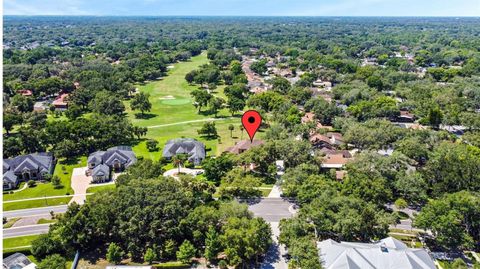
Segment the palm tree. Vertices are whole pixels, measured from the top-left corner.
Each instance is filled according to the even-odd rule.
[[[174,156],[173,156],[172,160],[173,164],[177,166],[178,168],[178,172],[180,175],[180,168],[183,163],[188,159],[188,156],[185,154],[178,154]]]
[[[244,129],[243,125],[240,125],[239,128],[241,132],[241,140],[243,140],[243,133]]]
[[[230,129],[231,139],[233,137],[233,133],[232,135],[234,129],[234,125],[232,124],[231,123],[228,127],[229,131]]]

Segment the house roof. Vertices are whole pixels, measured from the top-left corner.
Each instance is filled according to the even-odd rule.
[[[21,173],[25,169],[33,170],[37,170],[43,172],[50,172],[53,164],[53,155],[50,153],[32,153],[34,154],[23,155],[8,159],[4,159],[4,170],[10,170],[16,173]]]
[[[35,265],[23,254],[17,252],[3,259],[3,268],[8,269],[29,268],[35,268],[35,266],[31,266],[31,265]]]
[[[411,113],[408,111],[400,111],[400,117],[408,118],[412,118],[411,119],[415,118],[415,115]]]
[[[67,105],[67,103],[66,98],[70,95],[66,93],[63,93],[55,99],[52,103],[54,106],[63,106]]]
[[[436,268],[431,258],[425,249],[414,249],[408,248],[402,241],[389,237],[372,244],[365,243],[339,242],[330,239],[316,243],[319,250],[319,256],[323,264],[325,269],[343,269],[347,268],[372,269],[395,269],[399,268],[406,269],[434,269]]]
[[[324,142],[328,144],[331,144],[330,138],[324,135],[316,133],[315,133],[309,137],[309,141],[312,143],[318,143],[323,141]]]
[[[134,153],[131,148],[132,147],[126,146],[118,146],[107,149],[106,151],[98,151],[90,154],[87,160],[88,163],[93,163],[97,164],[101,163],[109,166],[113,165],[115,161],[119,161],[122,165],[123,164],[127,167],[136,162],[136,157]]]
[[[301,121],[302,123],[306,123],[314,121],[314,118],[315,114],[311,112],[306,112],[304,116],[301,119]]]
[[[324,168],[341,168],[351,159],[349,158],[344,158],[346,157],[342,154],[344,153],[330,153],[332,154],[327,154],[325,159],[323,161],[321,166]]]
[[[32,91],[27,89],[22,89],[20,90],[19,90],[16,92],[24,96],[32,96]]]
[[[225,150],[226,152],[230,152],[236,154],[238,154],[249,149],[253,147],[259,146],[265,143],[264,142],[263,140],[253,140],[253,142],[252,142],[249,140],[243,140],[238,142],[232,147],[230,147]]]
[[[10,182],[16,184],[18,183],[18,177],[12,172],[14,171],[6,171],[3,175],[3,181],[6,182]]]
[[[97,165],[93,170],[91,175],[94,176],[108,176],[110,172],[110,168],[106,165],[104,164],[99,164],[101,165]]]
[[[204,144],[194,139],[190,138],[180,138],[178,139],[174,139],[167,141],[163,151],[163,157],[170,158],[178,154],[186,154],[189,156],[189,160],[200,159],[205,159],[205,148]]]

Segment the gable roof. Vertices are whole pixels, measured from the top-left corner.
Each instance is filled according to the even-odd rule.
[[[3,259],[3,268],[9,269],[24,268],[36,268],[34,267],[28,265],[34,265],[24,254],[20,253],[17,252]]]
[[[4,172],[9,169],[15,173],[21,173],[25,169],[32,170],[36,170],[42,172],[50,172],[53,164],[53,155],[50,153],[32,153],[34,154],[23,155],[8,159],[4,159],[4,165],[3,163]]]
[[[110,168],[107,165],[103,164],[99,164],[101,165],[97,165],[93,170],[91,175],[94,176],[106,176],[108,177],[110,172]]]
[[[18,180],[19,181],[17,176],[12,172],[14,171],[6,171],[3,175],[3,181],[6,182],[17,184],[18,184]]]
[[[105,151],[98,151],[90,154],[87,160],[88,163],[93,163],[97,164],[101,163],[112,166],[116,160],[123,164],[127,167],[136,162],[136,157],[134,153],[131,148],[132,147],[126,146],[117,146],[108,149]]]
[[[408,248],[402,241],[389,237],[372,244],[364,243],[342,242],[339,243],[330,239],[316,243],[319,250],[319,256],[325,268],[330,269],[358,268],[365,269],[395,269],[399,268],[406,269],[434,269],[436,268],[431,258],[424,249],[414,249]]]
[[[264,142],[263,140],[253,140],[253,142],[252,142],[249,140],[243,140],[238,142],[232,147],[230,147],[225,150],[226,152],[230,152],[236,154],[238,154],[244,151],[248,150],[253,147],[259,146],[265,143]]]
[[[181,138],[179,139],[174,139],[167,141],[163,151],[163,156],[169,158],[174,156],[178,154],[187,154],[192,157],[195,157],[203,159],[205,158],[205,148],[204,144],[194,139],[190,138]]]

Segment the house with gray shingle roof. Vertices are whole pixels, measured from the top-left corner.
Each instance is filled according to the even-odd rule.
[[[163,157],[170,160],[174,156],[181,154],[188,154],[188,161],[195,164],[195,165],[199,165],[205,158],[205,145],[197,140],[190,138],[182,138],[178,139],[174,139],[167,141],[163,151]]]
[[[3,186],[4,190],[16,188],[20,181],[36,180],[40,180],[44,179],[47,174],[52,174],[55,165],[53,155],[52,153],[32,153],[34,154],[23,155],[3,160]]]
[[[3,268],[6,269],[34,269],[36,268],[36,264],[35,264],[28,259],[23,253],[19,253],[17,252],[3,259]]]
[[[88,173],[92,176],[92,182],[103,182],[109,180],[112,172],[118,172],[123,171],[132,164],[136,162],[136,157],[132,150],[130,146],[119,146],[110,148],[105,151],[98,151],[90,154],[87,160],[88,168],[89,169]]]

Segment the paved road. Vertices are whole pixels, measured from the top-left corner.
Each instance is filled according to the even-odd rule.
[[[280,233],[279,228],[279,222],[270,222],[272,230],[272,234],[273,244],[271,245],[261,266],[261,269],[273,269],[271,268],[280,269],[288,269],[288,265],[284,257],[287,252],[284,246],[279,244],[277,239]]]
[[[227,117],[225,118],[210,118],[195,120],[179,122],[164,124],[159,125],[147,126],[147,128],[156,128],[172,126],[177,125],[181,125],[185,124],[201,122],[212,121],[219,121],[231,119],[233,119],[236,117]]]
[[[261,217],[268,222],[278,222],[282,219],[292,217],[295,213],[293,209],[293,203],[290,202],[281,198],[263,198],[257,203],[249,203],[249,210],[253,212],[255,216]]]
[[[37,216],[50,215],[51,210],[55,213],[62,213],[66,212],[67,208],[67,205],[62,205],[58,206],[44,207],[27,209],[8,211],[4,211],[3,213],[3,217],[11,218],[14,217],[28,217]]]
[[[6,229],[3,229],[3,238],[7,238],[14,237],[29,235],[40,234],[47,233],[49,228],[49,224],[37,224],[39,225],[35,225],[10,228]]]
[[[279,228],[279,221],[284,218],[290,218],[295,214],[295,210],[293,208],[294,204],[282,198],[263,198],[258,201],[249,203],[249,210],[253,212],[256,217],[261,217],[271,224],[273,243],[268,251],[262,264],[260,269],[287,269],[288,265],[283,256],[287,253],[284,246],[279,244],[277,239],[280,233]]]

